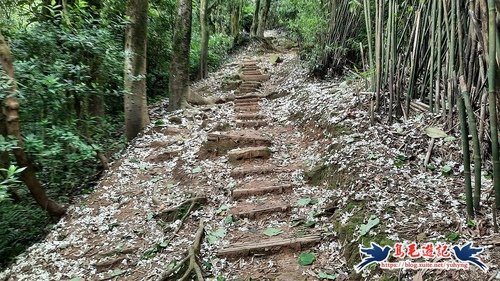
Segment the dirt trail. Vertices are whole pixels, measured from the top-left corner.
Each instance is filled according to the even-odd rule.
[[[423,275],[431,280],[486,280],[499,278],[500,238],[491,232],[491,216],[485,213],[472,228],[463,221],[462,184],[460,169],[459,140],[436,141],[431,162],[437,170],[422,170],[420,161],[425,157],[428,139],[421,129],[435,124],[435,115],[417,113],[404,124],[369,126],[368,95],[360,95],[358,82],[318,81],[308,78],[294,51],[260,49],[258,45],[251,45],[218,71],[192,86],[192,91],[205,97],[235,95],[233,102],[168,113],[164,103],[151,108],[152,124],[123,152],[92,193],[81,197],[43,241],[32,246],[0,275],[1,280],[158,280],[167,270],[177,266],[195,240],[200,221],[204,221],[204,235],[197,260],[206,280],[332,280],[416,280]],[[397,241],[446,241],[451,233],[459,234],[454,243],[472,241],[484,247],[483,259],[491,269],[487,274],[477,271],[383,271],[377,268],[356,275],[352,266],[360,261],[358,246],[372,241],[390,245]],[[360,226],[373,216],[381,222],[367,233],[361,234]],[[444,165],[452,167],[452,176],[443,175],[438,168]],[[492,182],[485,177],[484,203]],[[197,204],[178,205],[194,198],[204,198]],[[179,274],[167,280],[179,280]],[[313,265],[300,265],[309,261]]]
[[[301,199],[292,192],[298,185],[289,179],[291,174],[299,172],[302,168],[300,164],[290,163],[283,165],[270,158],[272,154],[288,153],[279,147],[273,147],[279,135],[290,129],[282,126],[268,126],[270,118],[261,112],[262,99],[245,96],[241,97],[237,95],[234,105],[238,130],[221,133],[213,146],[219,145],[227,149],[233,149],[227,152],[228,158],[232,165],[231,177],[236,180],[237,185],[231,192],[233,206],[228,212],[229,218],[237,220],[238,227],[229,229],[226,238],[228,245],[217,250],[217,256],[231,260],[238,260],[239,266],[231,273],[244,280],[254,279],[285,280],[306,280],[302,273],[297,257],[301,253],[320,242],[322,238],[321,230],[313,229],[314,220],[298,222],[296,224],[309,223],[311,228],[291,227],[294,223],[290,215],[291,209],[308,206],[312,199],[307,197]],[[242,82],[239,88],[240,95],[258,91],[262,82],[269,80],[270,75],[262,74],[256,60],[243,60],[241,64]],[[297,145],[289,140],[281,143],[285,147]],[[247,142],[237,141],[241,136],[246,136]],[[235,139],[231,146],[227,144],[226,139]],[[260,142],[264,142],[268,146],[262,146]]]

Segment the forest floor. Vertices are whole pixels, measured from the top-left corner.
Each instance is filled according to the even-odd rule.
[[[240,85],[234,80],[244,66],[249,72],[261,71],[271,76],[256,89],[257,93],[270,94],[269,99],[254,98],[174,112],[166,112],[166,101],[151,108],[152,123],[115,161],[91,194],[80,197],[42,242],[33,245],[0,275],[1,280],[158,280],[165,272],[179,264],[194,241],[201,222],[204,229],[200,247],[199,263],[206,280],[500,280],[500,236],[493,233],[492,216],[488,207],[474,223],[466,223],[459,137],[448,132],[449,137],[436,140],[430,161],[433,169],[422,169],[430,139],[424,132],[425,128],[439,126],[440,119],[435,114],[413,112],[408,121],[386,125],[384,121],[370,127],[369,96],[362,93],[363,81],[345,79],[313,80],[300,62],[292,43],[279,36],[275,41],[276,49],[262,48],[256,43],[243,49],[218,71],[192,86],[192,91],[204,95],[234,95]],[[390,246],[397,242],[442,242],[461,244],[470,241],[485,248],[480,256],[490,269],[486,273],[472,267],[468,270],[383,270],[374,265],[359,275],[352,269],[361,259],[358,248],[360,244],[367,245],[371,241]],[[485,175],[483,198],[484,206],[492,203],[491,182]],[[277,54],[283,62],[274,63]],[[193,204],[191,198],[202,198]],[[180,280],[178,276],[164,280]]]

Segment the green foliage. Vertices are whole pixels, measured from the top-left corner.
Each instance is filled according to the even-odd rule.
[[[4,266],[16,255],[21,253],[32,243],[43,237],[47,230],[47,223],[49,219],[45,213],[45,212],[32,203],[23,202],[23,204],[17,204],[8,200],[6,200],[0,203],[0,266]]]
[[[50,195],[58,201],[66,201],[71,194],[79,193],[80,188],[88,189],[95,176],[99,163],[96,157],[97,151],[111,151],[121,147],[119,131],[122,123],[123,47],[123,19],[111,13],[109,18],[100,15],[84,1],[77,1],[77,5],[69,7],[67,16],[62,17],[57,7],[51,7],[49,14],[43,16],[41,10],[43,6],[33,8],[30,3],[12,0],[11,4],[20,5],[10,7],[8,15],[0,13],[0,25],[11,46],[18,85],[22,131],[25,141],[25,148],[34,162],[38,177]],[[25,187],[17,183],[14,175],[21,170],[1,169],[7,176],[0,186],[0,200],[6,198],[7,186],[16,196],[0,203],[0,267],[26,247],[43,237],[48,221],[43,210],[36,205]],[[0,136],[0,151],[8,153],[17,146],[17,140]],[[94,101],[98,97],[105,105],[105,116],[93,114]],[[23,12],[22,7],[32,7],[30,13]]]
[[[15,184],[19,183],[19,182],[16,177],[16,174],[20,173],[26,169],[24,168],[18,168],[14,165],[10,165],[8,169],[5,169],[1,168],[0,171],[5,173],[3,181],[0,182],[0,203],[6,199],[8,198],[8,189]]]
[[[210,34],[209,47],[208,66],[211,71],[215,70],[219,66],[224,62],[232,46],[233,41],[231,37],[223,33]],[[200,52],[201,48],[200,43],[200,36],[194,35],[192,39],[191,45],[190,58],[190,75],[193,80],[197,79],[199,75],[200,61]]]

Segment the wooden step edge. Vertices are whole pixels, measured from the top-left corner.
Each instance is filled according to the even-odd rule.
[[[249,112],[259,112],[260,110],[260,106],[254,106],[250,107],[251,106],[247,107],[235,107],[234,111],[238,113]]]
[[[260,106],[260,105],[259,101],[247,101],[249,102],[244,102],[234,103],[235,107],[245,107],[256,106]]]
[[[294,186],[289,184],[284,184],[286,185],[267,186],[258,188],[238,189],[233,190],[231,195],[233,199],[240,199],[249,197],[253,196],[257,196],[267,194],[280,194],[290,192],[293,190]]]
[[[264,120],[266,117],[266,115],[260,114],[244,113],[243,113],[236,115],[236,117],[239,120]]]
[[[275,206],[270,206],[258,207],[254,209],[246,211],[238,212],[230,212],[233,216],[234,218],[239,219],[245,219],[243,218],[252,219],[256,219],[264,215],[271,214],[278,214],[280,215],[288,213],[292,208],[292,206],[290,205],[279,205]]]
[[[240,79],[244,81],[244,82],[251,81],[255,81],[259,82],[266,81],[270,79],[270,74],[263,74],[261,75],[240,75]]]
[[[306,236],[297,238],[277,239],[270,239],[266,241],[261,241],[257,243],[253,242],[251,243],[236,243],[229,247],[222,249],[217,252],[217,256],[222,257],[227,257],[232,258],[243,257],[258,254],[270,254],[279,253],[280,250],[287,248],[291,249],[297,252],[304,250],[305,248],[313,246],[321,241],[322,237],[321,235],[308,235]]]
[[[251,175],[259,175],[275,173],[287,172],[291,170],[279,167],[275,167],[271,166],[272,167],[264,166],[265,167],[260,166],[262,167],[242,168],[236,168],[231,171],[231,176],[234,178],[240,178]]]
[[[271,155],[271,150],[266,146],[258,146],[254,147],[239,148],[228,151],[228,158],[229,162],[234,163],[235,163],[242,160],[255,159],[268,159]]]
[[[237,95],[235,97],[235,100],[242,100],[254,98],[260,99],[264,98],[259,94],[256,94],[255,93],[251,94]]]
[[[272,139],[262,136],[255,136],[235,135],[231,135],[223,133],[209,133],[207,137],[207,141],[215,142],[226,141],[233,141],[237,143],[253,143],[264,146],[271,146],[272,143]]]
[[[259,105],[262,100],[260,99],[250,98],[252,99],[247,99],[235,100],[234,103],[235,106],[245,106],[250,104],[251,105]]]
[[[264,127],[268,125],[268,122],[263,120],[237,120],[236,123],[237,127],[242,128],[257,128]]]

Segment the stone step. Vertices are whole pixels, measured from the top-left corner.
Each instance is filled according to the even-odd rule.
[[[321,241],[321,235],[309,235],[297,238],[284,238],[286,239],[275,238],[254,242],[236,243],[226,248],[219,250],[217,254],[218,256],[223,257],[236,258],[259,254],[266,254],[266,255],[278,253],[283,250],[290,249],[296,252],[302,251],[309,247],[313,246]]]
[[[286,172],[290,171],[290,169],[283,168],[270,165],[265,165],[267,166],[247,167],[239,167],[232,170],[231,175],[234,178],[242,178],[247,176],[256,175],[263,175],[275,173],[279,173]]]
[[[254,65],[247,65],[249,66],[245,66],[240,69],[243,71],[256,71],[261,69],[258,66]]]
[[[261,103],[258,103],[262,100],[258,99],[240,99],[242,100],[237,100],[237,102],[235,102],[235,106],[257,106]]]
[[[241,64],[242,66],[251,65],[258,65],[256,64],[260,62],[256,60],[245,60],[244,61],[243,60]]]
[[[247,94],[243,95],[237,95],[235,96],[235,100],[241,100],[255,98],[261,99],[262,98],[261,95],[257,94]]]
[[[246,81],[244,82],[243,82],[239,85],[242,86],[256,86],[260,87],[262,84],[261,82],[257,81]]]
[[[283,185],[279,185],[267,186],[255,188],[246,188],[236,189],[232,191],[232,198],[235,199],[240,199],[255,196],[267,194],[280,194],[290,192],[292,191],[294,186],[290,184],[285,184]]]
[[[256,112],[260,111],[260,105],[257,105],[253,106],[235,106],[234,110],[239,113],[242,112]]]
[[[237,127],[244,128],[258,128],[263,127],[268,125],[268,121],[260,120],[237,120],[236,123]]]
[[[226,152],[236,148],[250,147],[263,146],[271,146],[272,142],[270,138],[264,136],[255,130],[240,130],[238,131],[211,133],[208,134],[207,141],[202,148],[202,154],[207,155],[220,156],[225,154]]]
[[[270,75],[268,74],[264,74],[260,75],[240,75],[241,80],[246,81],[255,81],[260,82],[267,81],[270,79]]]
[[[274,203],[267,205],[251,205],[253,206],[247,205],[241,206],[241,205],[231,209],[229,213],[236,219],[257,219],[263,216],[270,214],[276,214],[280,216],[285,216],[293,207],[287,204],[283,203],[272,202]]]
[[[234,104],[237,105],[247,105],[249,104],[254,105],[258,105],[261,100],[260,98],[247,98],[245,99],[238,99],[234,100]]]
[[[260,85],[256,84],[245,84],[247,85],[242,85],[239,87],[237,88],[240,89],[250,89],[255,90],[260,88]]]
[[[262,120],[266,118],[266,116],[261,114],[249,113],[247,113],[237,114],[236,118],[240,120]]]
[[[241,160],[254,159],[256,158],[267,159],[269,158],[271,154],[271,149],[270,151],[269,147],[263,146],[259,146],[257,147],[251,147],[234,149],[228,152],[228,158],[230,162],[236,162]]]
[[[259,70],[249,70],[243,69],[242,74],[243,75],[262,75],[262,72]],[[241,74],[240,75],[241,77]]]
[[[254,88],[241,88],[241,86],[238,90],[239,93],[242,94],[254,93],[258,92],[258,89]]]

